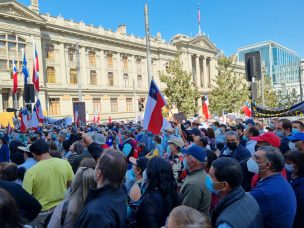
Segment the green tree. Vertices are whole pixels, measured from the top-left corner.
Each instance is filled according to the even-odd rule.
[[[200,96],[200,95],[197,89],[191,82],[191,74],[187,73],[182,67],[179,57],[174,58],[176,59],[170,61],[165,74],[164,72],[160,74],[160,81],[166,83],[167,87],[163,90],[167,98],[167,103],[171,109],[174,105],[178,110],[179,112],[183,112],[187,115],[192,115],[197,112],[198,108],[197,104],[197,100]]]
[[[209,100],[210,108],[211,112],[218,115],[221,115],[223,111],[230,112],[238,112],[248,98],[249,93],[247,84],[245,80],[241,77],[234,73],[235,71],[235,65],[232,57],[225,57],[223,56],[218,59],[218,74],[215,79],[212,85],[211,91],[208,96],[209,96]]]
[[[271,83],[271,79],[269,76],[265,75],[263,78],[264,84],[264,106],[268,107],[269,108],[274,108],[278,106],[278,97]],[[261,81],[259,81],[257,87],[258,91],[257,92],[257,97],[256,104],[260,106],[262,106],[263,105],[262,100]]]
[[[297,92],[295,88],[294,88],[290,91],[280,91],[280,93],[278,95],[278,106],[281,107],[287,106],[291,106],[299,102],[300,102],[300,96]]]

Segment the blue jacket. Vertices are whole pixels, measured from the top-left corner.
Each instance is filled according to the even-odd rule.
[[[296,215],[293,226],[294,228],[299,227],[304,227],[304,177],[300,177],[293,180],[292,179],[291,185],[295,193],[297,201],[297,210]]]
[[[289,141],[287,137],[285,137],[281,139],[281,143],[279,148],[282,153],[283,154],[284,154],[288,151],[290,150],[289,145]]]
[[[259,181],[256,187],[252,189],[251,193],[258,203],[263,217],[265,227],[286,228],[292,228],[293,224],[296,213],[297,204],[295,194],[292,188],[289,183],[285,180],[281,174],[275,174],[264,179]]]
[[[127,196],[126,191],[124,188],[113,189],[108,187],[102,187],[102,188],[90,190],[86,201],[85,206],[81,213],[75,226],[76,227],[97,228],[106,228],[111,227],[122,228],[126,226],[127,211],[126,200]]]
[[[3,162],[8,162],[10,157],[9,154],[9,148],[7,144],[2,144],[1,148],[0,149],[0,163]]]

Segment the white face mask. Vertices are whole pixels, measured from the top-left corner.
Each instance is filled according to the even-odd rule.
[[[289,164],[285,163],[285,167],[286,171],[292,173],[294,170],[294,165],[293,164]]]
[[[262,165],[260,164],[259,164],[251,157],[247,162],[247,167],[248,171],[253,173],[258,174],[262,171],[263,171],[266,169],[260,170],[259,165]],[[266,162],[262,163],[263,164],[268,162]]]
[[[290,150],[294,150],[297,149],[295,143],[291,142],[290,141],[288,145],[290,149]]]

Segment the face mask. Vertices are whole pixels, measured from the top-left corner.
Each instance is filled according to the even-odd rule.
[[[223,190],[215,190],[214,187],[214,183],[211,177],[209,176],[211,175],[207,175],[205,180],[206,188],[213,193],[217,195]],[[218,181],[217,183],[219,183]]]
[[[248,142],[249,140],[250,139],[246,136],[243,136],[243,139]]]
[[[295,143],[291,142],[289,142],[288,145],[290,149],[291,150],[295,150],[296,148],[296,147]]]
[[[275,134],[279,137],[281,138],[284,137],[284,133],[280,131],[276,131]]]
[[[257,151],[258,150],[260,146],[259,145],[255,145],[255,151]]]
[[[292,134],[299,133],[299,130],[295,128],[292,128],[292,133],[294,133]]]
[[[236,149],[237,147],[237,146],[236,142],[227,142],[226,144],[228,148],[232,151]]]
[[[258,174],[259,172],[259,166],[256,161],[252,158],[250,158],[247,162],[247,167],[248,171],[253,173]]]
[[[286,171],[292,173],[294,170],[294,165],[293,164],[289,164],[285,163],[285,167]]]

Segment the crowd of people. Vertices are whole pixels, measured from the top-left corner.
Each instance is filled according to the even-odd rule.
[[[183,121],[180,125],[174,121],[164,127],[158,136],[144,130],[140,122],[116,122],[101,124],[89,124],[80,127],[44,125],[34,130],[23,133],[6,128],[0,129],[0,227],[100,227],[157,228],[161,227],[176,228],[188,227],[249,228],[271,227],[280,228],[304,228],[304,124],[301,120],[291,121],[287,119],[271,118],[267,124],[259,120],[249,119],[236,119],[227,123],[212,121],[202,123],[199,119]]]

